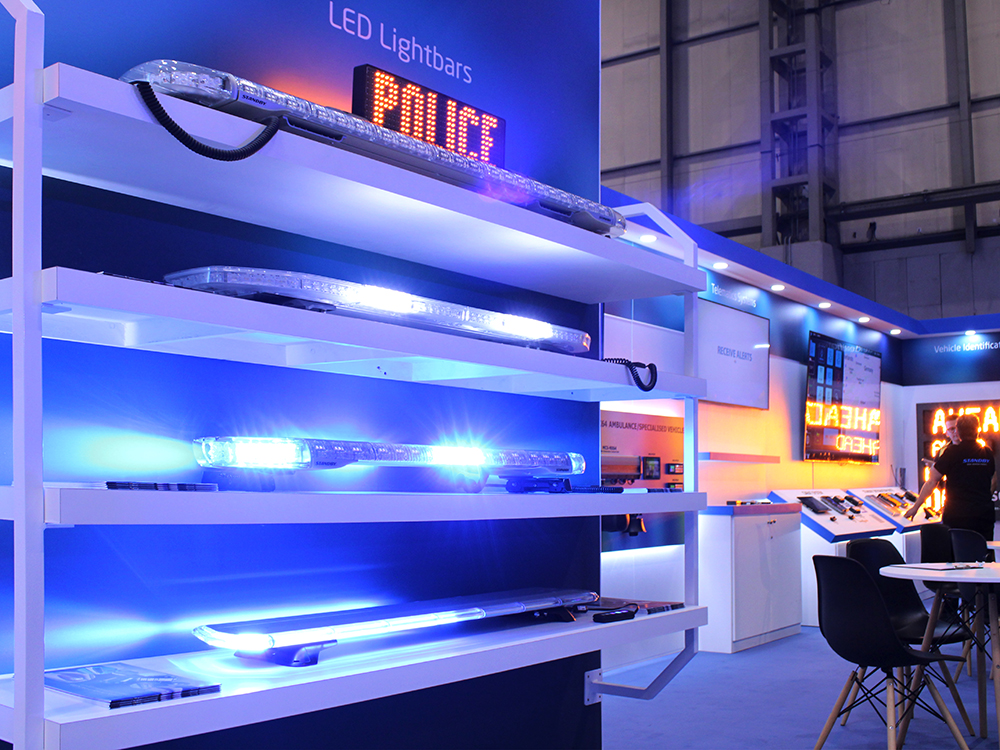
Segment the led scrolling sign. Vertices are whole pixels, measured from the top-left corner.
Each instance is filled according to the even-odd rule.
[[[946,435],[946,418],[974,413],[980,420],[980,435],[979,442],[985,445],[992,444],[995,451],[1000,438],[1000,401],[974,401],[917,405],[917,419],[922,431],[918,436],[918,456],[932,462],[950,442]],[[932,508],[940,511],[946,498],[946,479],[934,491],[929,501]],[[929,466],[922,463],[918,467],[918,474],[921,483],[929,478]]]
[[[433,144],[452,152],[504,168],[505,136],[505,121],[501,118],[408,80],[369,65],[361,65],[354,69],[352,113],[378,125]]]

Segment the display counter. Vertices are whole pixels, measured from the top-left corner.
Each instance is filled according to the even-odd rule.
[[[872,510],[862,501],[845,490],[837,489],[790,489],[772,491],[768,498],[775,503],[796,503],[801,507],[801,559],[802,625],[818,626],[818,610],[815,574],[812,559],[814,555],[826,555],[845,556],[848,540],[893,535],[896,530],[896,526]],[[899,544],[898,539],[893,539],[894,543]]]
[[[798,633],[801,627],[800,536],[799,505],[792,503],[759,503],[708,507],[700,512],[699,538],[700,603],[709,606],[709,624],[699,630],[700,650],[727,653],[732,653]]]

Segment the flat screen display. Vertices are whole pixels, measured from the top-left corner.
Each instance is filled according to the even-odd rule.
[[[697,302],[698,330],[698,361],[699,375],[706,379],[707,389],[705,400],[728,404],[767,409],[769,402],[769,319],[705,300],[699,298]]]
[[[805,415],[804,460],[870,463],[879,463],[881,353],[810,331],[809,337]]]

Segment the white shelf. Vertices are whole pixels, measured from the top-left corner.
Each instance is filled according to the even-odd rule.
[[[220,650],[136,660],[132,664],[221,683],[221,693],[141,706],[111,710],[99,704],[46,689],[46,748],[60,750],[125,748],[245,725],[248,719],[263,721],[365,701],[591,652],[613,645],[656,637],[702,626],[708,621],[705,607],[694,607],[613,623],[595,625],[587,615],[572,623],[544,623],[437,639],[410,633],[393,638],[394,648],[335,646],[323,652],[317,666],[294,668],[242,660]],[[0,737],[10,740],[12,721],[12,679],[0,679]]]
[[[625,366],[557,353],[337,315],[316,312],[64,268],[50,268],[43,271],[43,336],[64,340],[335,373],[591,402],[611,400],[705,395],[705,380],[670,372],[666,363],[659,373],[657,387],[648,393],[638,390]],[[11,331],[11,280],[0,280],[0,329]]]
[[[490,520],[618,515],[629,513],[674,513],[704,510],[707,506],[706,493],[577,493],[555,494],[541,493],[509,494],[505,492],[462,493],[240,492],[205,492],[138,490],[110,490],[101,488],[45,487],[45,523],[57,525],[159,525],[337,523],[361,523]],[[12,519],[12,489],[8,486],[0,487],[0,520]]]
[[[748,463],[759,463],[763,464],[780,463],[780,457],[771,455],[735,453],[712,451],[707,452],[699,452],[698,456],[701,461],[735,462]]]
[[[673,257],[628,243],[613,240],[468,190],[282,131],[258,154],[241,162],[224,163],[195,155],[176,142],[148,113],[132,85],[58,63],[46,69],[44,95],[46,110],[43,158],[45,174],[66,180],[349,246],[580,302],[591,303],[666,295],[706,288],[706,273]],[[181,126],[197,138],[224,147],[241,146],[262,128],[259,124],[163,95],[163,106]],[[0,163],[11,164],[12,86],[0,91]]]
[[[46,522],[52,524],[242,524],[408,522],[571,517],[609,515],[637,512],[664,513],[702,510],[707,505],[705,493],[671,493],[627,494],[584,493],[559,494],[457,493],[290,493],[268,492],[174,492],[170,491],[45,488]]]

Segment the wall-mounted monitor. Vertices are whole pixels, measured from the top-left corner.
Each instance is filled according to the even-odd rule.
[[[697,303],[698,333],[698,359],[699,375],[706,379],[707,389],[705,400],[728,404],[767,409],[769,404],[769,319],[705,300],[699,299]]]
[[[879,459],[881,356],[878,352],[856,345],[834,339],[811,331],[809,337],[805,415],[805,460],[869,463],[877,463]]]

